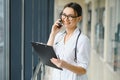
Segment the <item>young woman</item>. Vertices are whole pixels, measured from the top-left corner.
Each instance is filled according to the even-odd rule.
[[[72,2],[65,5],[60,16],[63,24],[63,27],[65,27],[65,30],[63,31],[61,31],[61,27],[59,27],[59,19],[53,24],[49,38],[47,45],[53,46],[54,50],[55,50],[56,54],[58,57],[57,59],[52,57],[51,62],[58,67],[64,69],[62,70],[54,69],[52,72],[52,80],[87,80],[87,78],[86,74],[89,62],[90,54],[90,43],[88,37],[82,33],[81,29],[77,26],[77,22],[78,23],[81,21],[82,17],[82,9],[80,5],[76,3]]]

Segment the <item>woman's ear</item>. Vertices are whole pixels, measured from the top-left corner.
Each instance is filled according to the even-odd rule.
[[[79,23],[82,19],[82,16],[79,16],[78,19]]]

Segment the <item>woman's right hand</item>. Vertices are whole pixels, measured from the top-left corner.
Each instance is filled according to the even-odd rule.
[[[52,46],[54,42],[55,37],[56,35],[61,29],[62,28],[58,27],[59,25],[58,24],[60,19],[58,19],[53,25],[51,31],[47,44],[48,45]]]
[[[52,34],[57,34],[61,29],[61,27],[59,27],[60,19],[58,19],[53,25],[51,31]]]

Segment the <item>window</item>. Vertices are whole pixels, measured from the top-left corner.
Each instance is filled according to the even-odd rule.
[[[87,30],[87,35],[90,39],[91,37],[91,22],[92,12],[92,8],[91,10],[92,6],[91,8],[92,4],[90,1],[87,5],[88,11],[87,10],[88,14],[89,15],[87,15],[88,17],[87,21],[88,19],[87,25],[88,23],[87,27],[88,25]]]
[[[8,51],[9,53],[8,48],[9,50],[8,46],[9,48],[8,43],[9,39],[8,41],[9,37],[8,35],[9,33],[9,28],[8,30],[9,25],[8,27],[8,19],[9,21],[8,16],[9,13],[8,12],[9,7],[8,9],[9,5],[8,4],[9,0],[0,0],[0,80],[9,80],[9,55]]]
[[[108,57],[108,63],[112,66],[114,71],[120,71],[120,15],[119,17],[120,9],[119,11],[120,4],[119,6],[120,2],[119,0],[115,1],[111,1],[113,0],[109,1],[109,18],[110,16],[109,23],[109,30],[110,32],[109,37],[109,41],[108,46],[109,50],[108,54],[109,52]]]
[[[98,53],[103,59],[104,55],[104,53],[103,55],[104,51],[104,16],[105,18],[104,14],[105,10],[105,6],[103,6],[105,5],[105,1],[103,2],[104,1],[99,0],[98,3],[96,10],[96,19],[95,32],[95,44],[96,42],[95,47],[96,53]],[[104,5],[102,4],[104,3]]]
[[[4,59],[3,61],[4,57],[3,59],[4,54],[3,56],[4,52],[3,48],[4,46],[3,35],[4,31],[4,27],[3,24],[4,26],[3,22],[4,18],[3,20],[3,7],[2,9],[3,5],[3,1],[1,0],[0,1],[0,80],[3,80],[3,73],[2,75],[3,71],[4,65],[3,67],[4,63]]]

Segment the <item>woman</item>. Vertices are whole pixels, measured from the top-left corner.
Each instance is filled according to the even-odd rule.
[[[76,3],[72,2],[65,5],[62,12],[60,16],[63,24],[63,27],[65,27],[65,31],[61,31],[61,27],[59,27],[59,19],[53,24],[52,29],[50,34],[49,39],[47,44],[53,47],[55,51],[57,56],[58,56],[58,59],[54,58],[51,59],[51,62],[58,67],[64,69],[62,70],[54,69],[52,73],[52,80],[87,80],[87,78],[86,74],[89,62],[90,54],[90,45],[89,40],[86,35],[83,34],[79,28],[78,29],[77,23],[81,21],[82,17],[82,9],[80,5]]]

